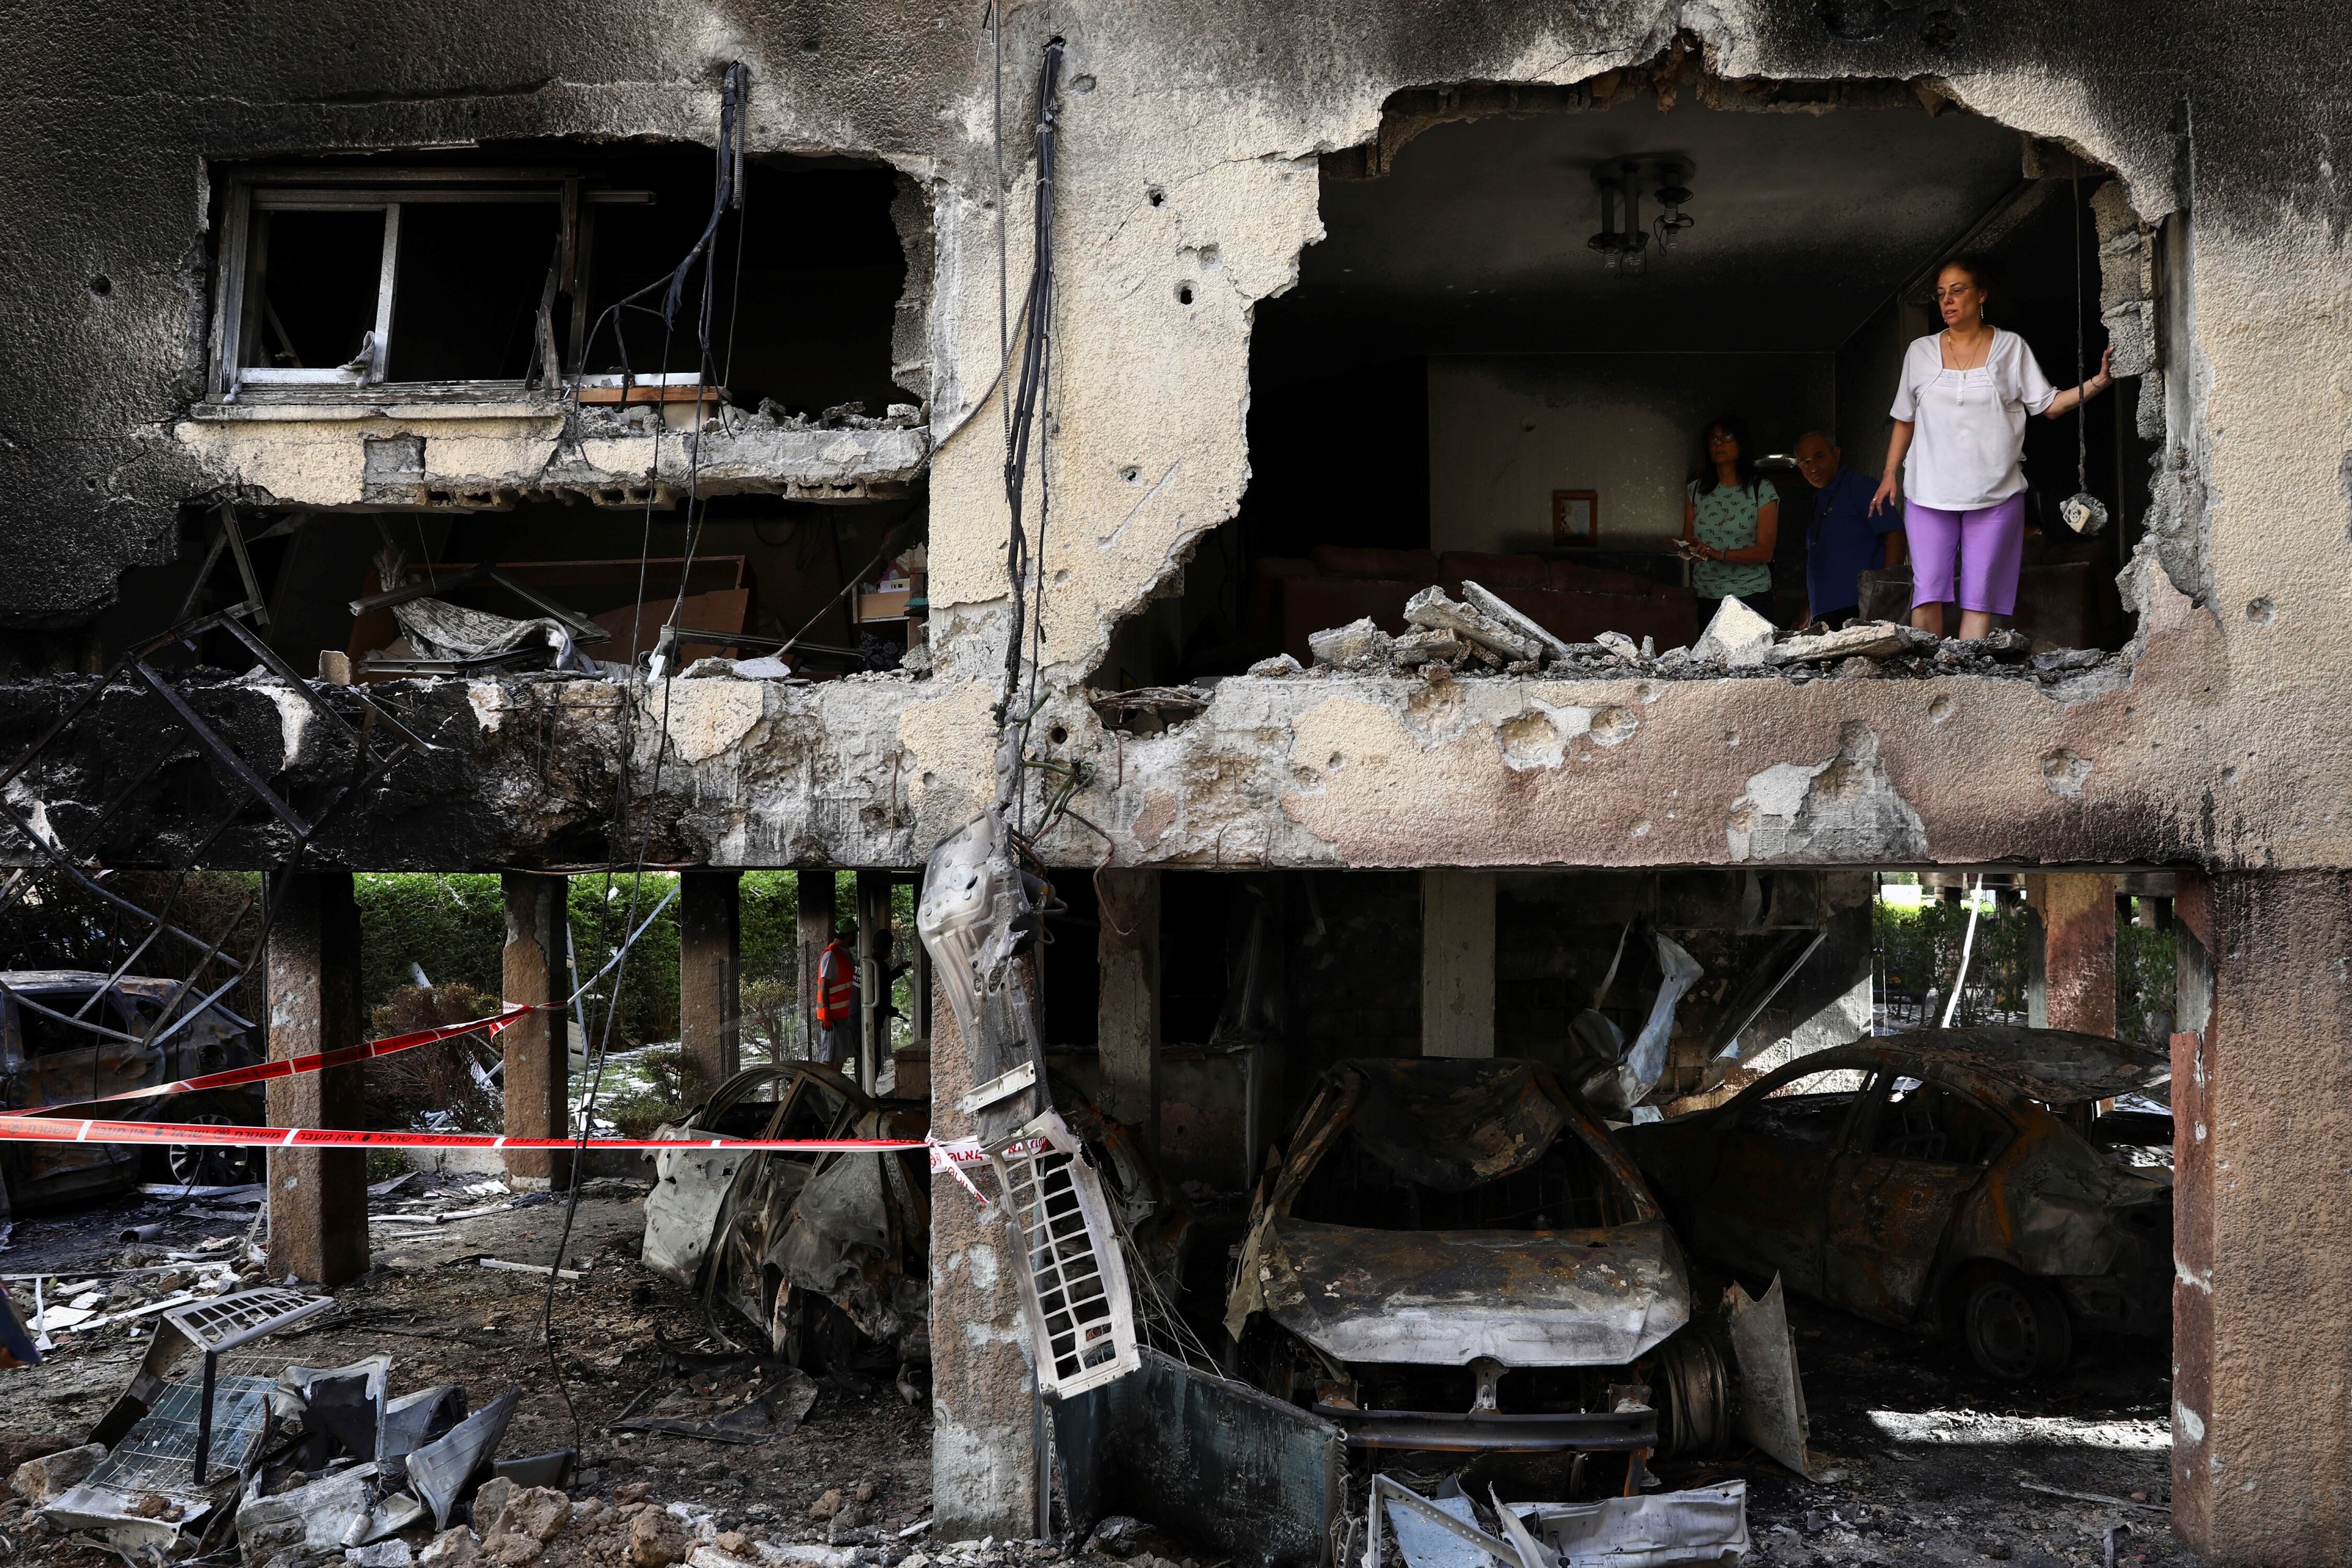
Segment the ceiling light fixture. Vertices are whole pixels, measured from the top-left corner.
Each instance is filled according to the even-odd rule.
[[[1688,184],[1692,166],[1679,158],[1635,157],[1605,161],[1593,168],[1592,177],[1601,203],[1601,230],[1588,237],[1588,247],[1599,257],[1605,270],[1624,279],[1645,275],[1653,238],[1661,256],[1672,248],[1697,221],[1682,208],[1693,198]],[[1656,183],[1654,196],[1664,210],[1652,225],[1645,227],[1640,215],[1644,179]]]

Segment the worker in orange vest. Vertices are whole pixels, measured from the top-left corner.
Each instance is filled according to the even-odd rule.
[[[819,1060],[837,1067],[855,1063],[859,1053],[857,965],[855,950],[856,928],[854,921],[842,921],[836,927],[834,938],[822,951],[817,963],[815,1019],[820,1034]]]

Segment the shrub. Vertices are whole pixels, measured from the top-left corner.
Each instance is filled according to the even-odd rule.
[[[430,1112],[446,1111],[452,1131],[498,1132],[503,1126],[502,1099],[478,1081],[469,1064],[489,1065],[499,1058],[496,1042],[477,1035],[463,1036],[369,1060],[362,1066],[365,1124],[376,1130],[396,1131],[423,1125]],[[375,1008],[371,1022],[373,1037],[381,1038],[488,1016],[499,1011],[498,1000],[461,983],[426,988],[406,985],[394,987],[388,1002]]]

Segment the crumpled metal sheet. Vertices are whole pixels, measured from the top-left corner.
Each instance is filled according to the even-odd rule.
[[[1456,1365],[1487,1355],[1507,1366],[1623,1365],[1684,1327],[1688,1317],[1685,1267],[1678,1248],[1662,1217],[1601,1230],[1544,1232],[1504,1230],[1401,1232],[1334,1226],[1276,1216],[1255,1251],[1264,1308],[1284,1327],[1340,1362]]]
[[[702,1147],[655,1152],[657,1180],[645,1200],[645,1227],[640,1260],[649,1268],[688,1289],[695,1288],[712,1243],[714,1223],[739,1169],[751,1155]],[[706,1130],[664,1125],[655,1134],[657,1138],[722,1138],[728,1135]]]
[[[1500,1512],[1517,1521],[1565,1568],[1672,1568],[1686,1564],[1738,1563],[1749,1551],[1745,1480],[1721,1486],[1609,1499],[1585,1503],[1548,1502],[1499,1504]]]
[[[1295,1405],[1184,1363],[1145,1346],[1134,1373],[1047,1404],[1054,1427],[1054,1454],[1071,1524],[1082,1532],[1110,1513],[1140,1518],[1251,1568],[1313,1568],[1328,1563],[1332,1524],[1343,1504],[1344,1447],[1340,1429]]]
[[[1739,1434],[1800,1478],[1812,1479],[1811,1460],[1807,1448],[1809,1420],[1798,1372],[1793,1337],[1787,1319],[1781,1279],[1777,1273],[1761,1300],[1751,1300],[1736,1281],[1726,1294],[1730,1333],[1740,1379]]]
[[[1654,936],[1662,979],[1643,1026],[1617,1063],[1589,1075],[1580,1087],[1586,1100],[1601,1113],[1615,1121],[1627,1121],[1664,1076],[1675,1009],[1684,994],[1704,975],[1703,967],[1680,945],[1662,934]]]

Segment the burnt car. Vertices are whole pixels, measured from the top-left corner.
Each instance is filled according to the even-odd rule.
[[[1429,1058],[1346,1060],[1326,1074],[1259,1184],[1228,1294],[1225,1324],[1249,1381],[1339,1426],[1350,1448],[1530,1453],[1705,1453],[1728,1434],[1727,1368],[1713,1332],[1694,1323],[1692,1286],[1677,1240],[1639,1173],[1590,1108],[1545,1066],[1522,1060]]]
[[[0,972],[0,1109],[19,1112],[79,1101],[249,1065],[265,1055],[260,1032],[254,1025],[216,1003],[191,1012],[182,982],[76,970]],[[133,1146],[42,1142],[0,1144],[0,1225],[13,1210],[120,1192],[152,1175],[189,1183],[225,1184],[257,1179],[259,1154],[251,1150],[174,1146],[157,1152]],[[253,1086],[125,1101],[107,1113],[118,1119],[216,1124],[258,1124],[265,1121],[263,1089]]]
[[[2054,1373],[2068,1362],[2077,1327],[2149,1336],[2169,1331],[2171,1272],[2171,1119],[2158,1110],[2101,1111],[2102,1101],[2160,1092],[2169,1075],[2167,1056],[2151,1047],[2063,1031],[1989,1027],[1918,1031],[1810,1054],[1772,1072],[1717,1108],[1619,1131],[1694,1252],[1745,1275],[1780,1274],[1790,1289],[1882,1323],[1958,1332],[1985,1372],[2015,1382]]]
[[[642,1258],[648,1267],[701,1293],[713,1331],[724,1341],[753,1344],[814,1371],[898,1369],[902,1390],[911,1371],[928,1366],[929,1179],[926,1152],[735,1154],[721,1147],[659,1152],[656,1186],[648,1196]],[[872,1098],[831,1067],[802,1061],[743,1070],[659,1136],[780,1139],[924,1138],[929,1127],[928,1101]],[[1055,1103],[1104,1173],[1106,1193],[1155,1276],[1173,1292],[1191,1212],[1141,1155],[1128,1131],[1056,1079]]]

